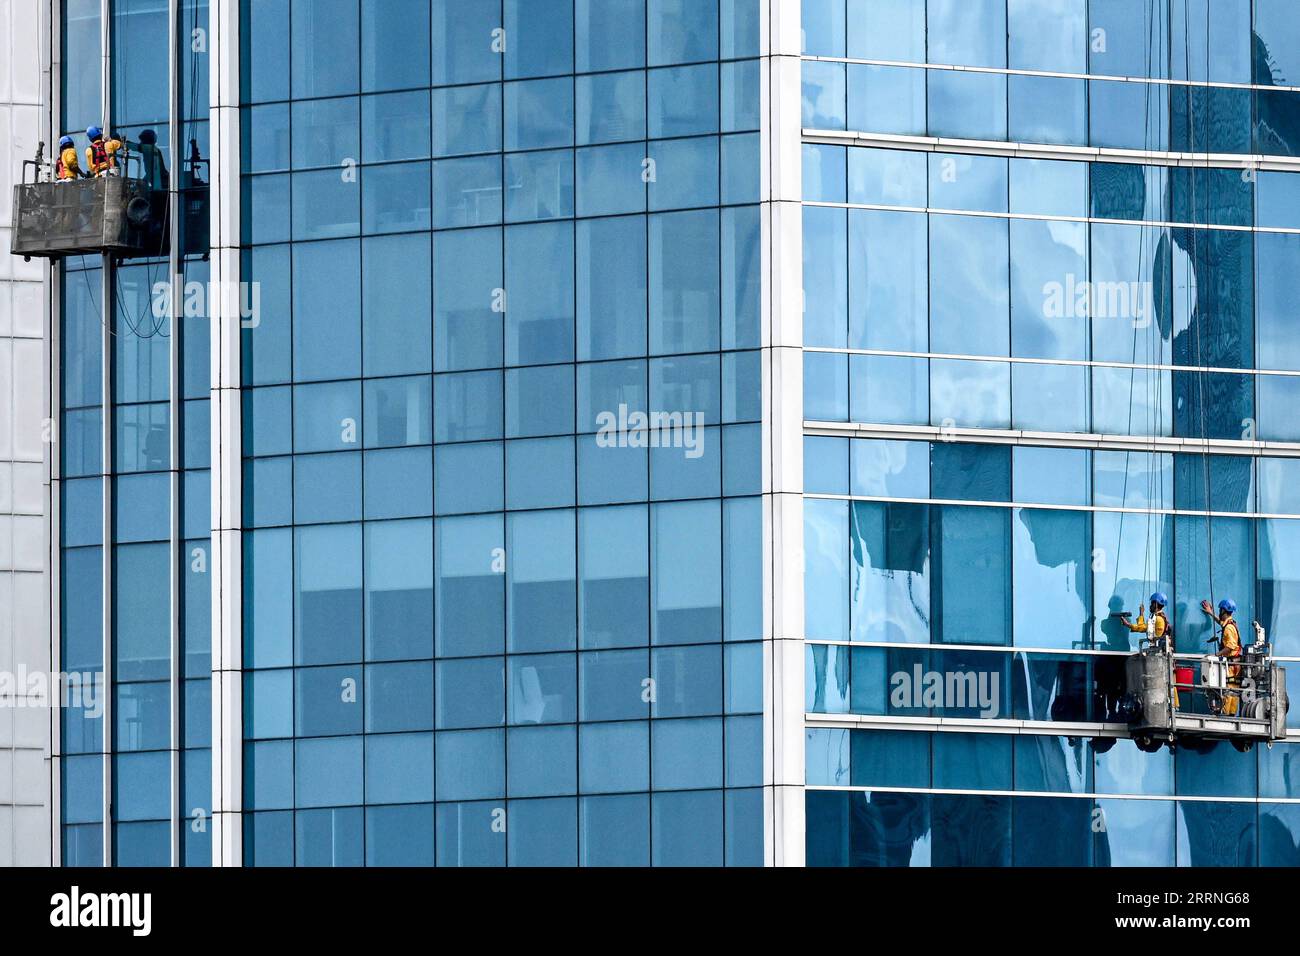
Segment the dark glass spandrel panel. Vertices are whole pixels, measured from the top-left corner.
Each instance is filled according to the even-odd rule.
[[[1176,806],[1179,837],[1177,843],[1177,865],[1181,867],[1254,867],[1257,862],[1260,820],[1254,803],[1225,802],[1177,801]]]
[[[1000,509],[950,507],[938,514],[932,534],[938,576],[933,619],[936,624],[936,640],[944,642],[1000,645],[1010,643],[1010,516]]]
[[[1012,838],[1012,798],[1003,796],[931,795],[932,866],[1009,866],[1011,862]]]
[[[1249,153],[1252,149],[1251,120],[1253,95],[1250,90],[1176,86],[1170,89],[1171,118],[1170,123],[1171,149],[1178,151],[1225,153]],[[1239,178],[1240,170],[1222,170]]]
[[[1013,840],[1012,865],[1030,867],[1069,866],[1085,867],[1093,865],[1093,801],[1085,799],[1026,797],[1013,798]]]
[[[881,792],[847,794],[849,817],[849,865],[877,867],[892,866],[930,866],[934,857],[931,808],[938,797],[924,794]]]
[[[938,789],[957,790],[1007,790],[1012,788],[1012,746],[1020,735],[941,733],[932,734],[933,786]]]
[[[899,787],[923,789],[941,785],[931,780],[931,738],[948,735],[911,731],[853,731],[851,735],[851,785],[870,787]]]

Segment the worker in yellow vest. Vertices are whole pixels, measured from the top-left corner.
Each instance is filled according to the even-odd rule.
[[[1201,602],[1202,611],[1215,620],[1219,627],[1217,656],[1229,660],[1240,659],[1242,652],[1242,648],[1239,630],[1233,615],[1237,609],[1236,603],[1230,597],[1219,601],[1217,616],[1208,599]],[[1224,695],[1222,714],[1226,716],[1235,716],[1239,710],[1241,665],[1229,664],[1227,668],[1227,686],[1235,690]]]

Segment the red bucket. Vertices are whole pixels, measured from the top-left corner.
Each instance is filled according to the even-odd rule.
[[[1193,677],[1194,671],[1192,667],[1176,667],[1174,671],[1175,683],[1179,685],[1191,685],[1193,682]]]

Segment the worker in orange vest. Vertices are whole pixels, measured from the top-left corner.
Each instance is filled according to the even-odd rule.
[[[90,144],[86,151],[87,164],[90,175],[95,177],[112,174],[117,168],[116,153],[123,148],[123,142],[110,136],[107,140],[100,127],[92,126],[87,129],[87,134]]]
[[[1219,627],[1217,656],[1230,660],[1239,659],[1242,653],[1242,647],[1238,626],[1233,616],[1238,606],[1230,597],[1219,601],[1217,616],[1209,600],[1202,600],[1201,607],[1202,611],[1215,620]],[[1230,664],[1227,668],[1227,685],[1237,690],[1224,695],[1222,714],[1226,716],[1235,716],[1238,712],[1240,696],[1240,680],[1241,666]]]

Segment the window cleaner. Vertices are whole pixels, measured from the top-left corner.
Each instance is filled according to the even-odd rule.
[[[1201,605],[1202,611],[1216,621],[1219,627],[1219,636],[1207,639],[1207,643],[1217,643],[1216,655],[1229,660],[1241,658],[1242,650],[1239,628],[1233,616],[1237,608],[1236,602],[1229,597],[1220,601],[1216,615],[1209,600],[1202,600]],[[1227,668],[1227,685],[1231,689],[1219,702],[1223,716],[1236,716],[1240,699],[1240,682],[1241,666],[1229,664]]]
[[[71,136],[65,135],[59,139],[59,157],[56,163],[55,172],[56,180],[60,182],[67,182],[81,178],[85,175],[80,167],[74,140]]]
[[[1136,633],[1145,633],[1151,646],[1170,653],[1174,651],[1173,629],[1165,610],[1168,604],[1168,597],[1164,592],[1156,591],[1151,594],[1149,600],[1150,619],[1140,610],[1137,623],[1129,622],[1130,613],[1125,611],[1119,615],[1130,631]],[[1172,704],[1175,709],[1179,706],[1177,683],[1190,683],[1190,673],[1181,673],[1187,669],[1180,669],[1175,672],[1176,677],[1172,692]]]
[[[86,151],[87,164],[90,175],[97,177],[114,174],[117,169],[116,153],[123,149],[123,141],[110,136],[106,140],[103,130],[97,126],[92,126],[87,129],[87,134],[90,144]]]

